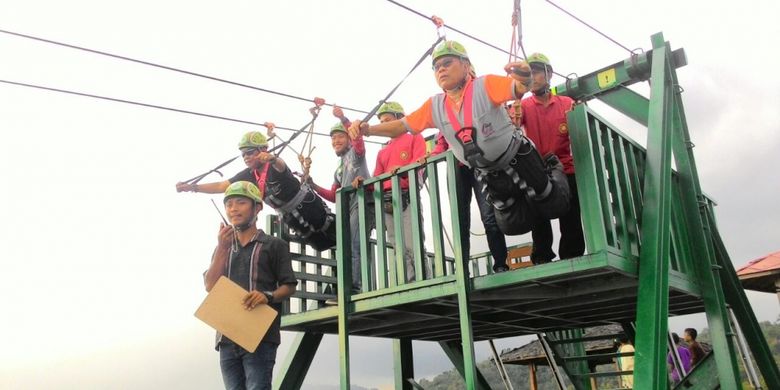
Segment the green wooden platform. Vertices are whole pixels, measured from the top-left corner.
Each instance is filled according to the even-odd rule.
[[[421,164],[407,165],[393,175],[385,175],[365,181],[375,191],[345,187],[337,192],[337,210],[348,210],[348,194],[358,196],[361,217],[373,213],[377,218],[376,232],[384,232],[381,205],[381,185],[388,180],[392,185],[397,243],[387,243],[383,234],[361,236],[363,293],[351,295],[349,213],[337,213],[338,243],[336,251],[316,252],[296,243],[279,224],[269,223],[269,230],[293,242],[294,268],[301,282],[296,293],[284,307],[281,329],[300,332],[275,382],[275,388],[299,390],[324,333],[338,335],[341,389],[350,389],[349,336],[392,338],[396,360],[396,389],[412,389],[413,370],[411,340],[437,341],[462,375],[468,389],[488,388],[476,367],[474,348],[475,341],[542,333],[577,390],[590,388],[592,377],[608,375],[589,373],[581,338],[582,328],[610,323],[635,324],[635,366],[635,389],[654,390],[668,388],[666,360],[669,316],[705,312],[714,350],[706,365],[691,374],[691,389],[739,388],[741,380],[727,304],[743,332],[758,367],[769,388],[780,388],[780,374],[718,233],[714,217],[714,202],[705,196],[700,187],[676,69],[687,64],[683,50],[673,50],[660,33],[653,36],[651,49],[555,87],[555,91],[579,101],[568,117],[587,252],[583,257],[493,274],[488,254],[465,259],[458,244],[450,250],[443,230],[451,232],[451,242],[460,243],[457,221],[445,217],[457,215],[455,158],[448,152]],[[628,137],[583,103],[596,98],[647,128],[647,148]],[[431,216],[405,227],[400,220],[400,176],[408,175],[410,188],[426,188],[409,202],[414,216],[425,208]],[[402,247],[403,229],[412,229],[417,280],[405,283],[403,258],[390,247]],[[650,81],[649,99],[628,88],[633,83]],[[340,305],[325,307],[323,301],[337,296]],[[423,276],[426,260],[432,265],[432,274]],[[329,287],[335,283],[341,286],[335,296]],[[368,232],[362,217],[360,231]]]

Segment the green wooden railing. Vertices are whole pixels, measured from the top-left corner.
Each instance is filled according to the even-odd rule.
[[[344,187],[337,192],[337,204],[343,204],[336,210],[345,210],[344,220],[349,221],[348,195],[358,196],[360,218],[361,240],[361,271],[362,293],[382,291],[402,290],[413,287],[415,283],[439,279],[454,280],[460,256],[459,245],[455,245],[458,226],[457,214],[452,211],[458,209],[456,193],[450,186],[454,187],[456,178],[455,169],[457,162],[451,152],[431,157],[425,164],[412,164],[401,168],[394,174],[386,174],[366,180],[363,188]],[[323,307],[324,300],[335,297],[339,252],[335,249],[318,252],[304,245],[302,240],[292,235],[276,216],[270,216],[267,223],[267,230],[291,243],[290,247],[295,275],[300,282],[296,292],[283,308],[283,314],[294,314]],[[409,187],[421,189],[411,193],[409,204],[413,215],[421,216],[424,206],[431,218],[415,218],[410,226],[404,226],[401,220],[401,177],[409,177]],[[396,242],[389,242],[384,233],[387,218],[382,207],[382,185],[389,181],[392,187]],[[409,283],[405,279],[405,265],[402,252],[394,249],[403,246],[403,229],[413,229],[415,280]],[[473,253],[467,261],[468,276],[472,278],[492,274],[492,256],[489,252]],[[338,248],[342,248],[343,263],[351,272],[350,240],[352,227],[347,223],[338,227]],[[374,215],[376,229],[369,228],[367,215]],[[442,212],[448,210],[452,217],[448,223]],[[426,233],[433,244],[424,245]],[[525,243],[513,246],[507,249],[531,245]],[[444,255],[448,252],[454,255]]]

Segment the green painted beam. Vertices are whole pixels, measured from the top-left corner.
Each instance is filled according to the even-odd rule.
[[[406,379],[414,378],[413,351],[411,339],[394,339],[393,342],[394,366],[394,374],[395,390],[413,390],[413,385]]]
[[[632,90],[623,86],[621,86],[603,93],[598,96],[601,101],[632,119],[646,127],[648,123],[648,115],[649,101],[647,98]]]
[[[304,380],[313,360],[324,334],[319,333],[303,332],[297,334],[284,361],[280,367],[279,373],[275,378],[273,385],[273,389],[296,390],[301,389]]]
[[[466,389],[472,390],[489,390],[491,389],[487,381],[475,365],[471,365],[471,370],[467,369],[464,369],[464,364],[465,356],[459,342],[455,341],[451,341],[447,342],[439,342],[439,344],[458,372],[459,372],[466,383]],[[474,379],[470,384],[466,378],[470,370],[474,371]]]
[[[457,297],[458,305],[464,368],[463,373],[467,388],[472,390],[476,385],[476,374],[477,374],[473,334],[469,304],[469,298],[471,287],[471,283],[463,251],[460,245],[454,244],[454,249]],[[460,179],[457,169],[457,163],[453,155],[449,154],[447,158],[447,177],[448,191],[450,195],[450,215],[455,216],[459,215],[459,207],[457,197],[457,189]],[[452,218],[452,243],[461,243],[461,233],[457,218]]]
[[[350,251],[351,245],[351,238],[349,234],[349,212],[340,212],[336,214],[337,234],[337,243],[336,258],[338,265],[337,275],[339,288],[337,293],[338,303],[338,325],[339,335],[338,339],[339,349],[340,383],[341,390],[350,390],[349,340],[349,324],[348,320],[352,282],[352,272]],[[349,210],[349,199],[344,188],[337,190],[336,199],[337,210]]]
[[[637,329],[634,382],[636,390],[655,390],[667,387],[666,344],[659,341],[665,339],[668,329],[669,279],[669,261],[671,182],[671,108],[672,101],[667,54],[667,47],[661,35],[657,34],[652,37],[654,47],[651,74],[651,93],[648,122],[647,161],[645,168],[644,199],[641,228],[642,244],[640,255],[639,280],[637,306],[643,308],[637,312]]]
[[[725,388],[741,386],[739,369],[737,364],[735,347],[730,336],[733,332],[729,322],[729,315],[726,308],[722,284],[713,266],[716,262],[711,239],[710,228],[706,223],[706,217],[700,204],[703,200],[696,166],[686,122],[681,94],[675,72],[670,72],[675,103],[672,111],[673,138],[672,143],[677,169],[680,189],[678,201],[682,207],[683,217],[691,234],[686,242],[691,246],[688,258],[698,258],[690,266],[692,273],[702,286],[701,293],[708,324],[712,337],[713,352],[721,385]]]
[[[726,300],[732,308],[758,367],[769,389],[780,389],[780,372],[757,320],[734,269],[730,258],[727,252],[713,221],[712,226],[712,235],[716,252],[717,265],[721,268],[719,275],[724,291]],[[710,214],[711,209],[707,209]]]
[[[583,76],[570,79],[552,89],[555,94],[568,96],[577,101],[585,101],[615,89],[620,89],[638,82],[648,80],[652,70],[653,56],[660,51],[664,57],[668,59],[674,69],[687,65],[687,59],[683,49],[678,49],[669,54],[665,47],[655,47],[650,51],[636,54],[626,59]],[[653,36],[663,36],[659,33]]]

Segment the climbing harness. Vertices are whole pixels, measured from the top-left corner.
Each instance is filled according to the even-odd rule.
[[[444,108],[451,125],[455,131],[456,138],[461,145],[464,151],[464,156],[471,167],[477,167],[479,160],[484,154],[474,139],[474,131],[476,130],[473,126],[473,109],[472,105],[473,89],[473,83],[470,79],[465,86],[462,106],[464,121],[462,125],[458,119],[452,107],[455,103],[447,95],[443,100]],[[455,126],[460,126],[460,129],[455,130]]]

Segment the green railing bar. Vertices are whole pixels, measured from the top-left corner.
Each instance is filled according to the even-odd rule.
[[[432,226],[442,226],[441,197],[439,186],[438,167],[435,162],[429,162],[426,169],[428,173],[429,189],[428,187],[431,203],[431,220]],[[434,270],[434,277],[438,278],[444,275],[444,248],[443,229],[437,229],[432,229],[434,252],[433,266]],[[447,153],[452,153],[448,151]]]
[[[282,363],[278,375],[274,378],[273,389],[297,390],[301,389],[304,380],[313,360],[317,350],[323,337],[322,333],[305,332],[297,334],[284,361]]]
[[[594,150],[594,146],[589,137],[588,115],[586,106],[578,103],[567,116],[570,129],[571,144],[573,156],[577,163],[577,186],[580,200],[584,234],[590,253],[594,253],[607,250],[605,227],[606,222],[603,218],[602,205],[599,197],[597,184],[598,180],[597,172],[601,168],[596,166],[596,155],[600,154],[599,149]]]
[[[336,258],[338,266],[337,276],[339,289],[337,293],[338,303],[338,333],[340,376],[340,390],[350,390],[349,340],[349,332],[348,311],[351,306],[350,299],[352,282],[351,275],[352,271],[351,260],[349,254],[351,237],[347,234],[350,228],[349,223],[349,213],[340,212],[336,214],[337,232],[337,241]],[[336,192],[336,204],[338,210],[349,210],[349,199],[348,194],[343,187]]]
[[[394,263],[390,266],[395,269],[396,285],[400,285],[406,282],[405,264],[404,257],[405,245],[403,217],[402,212],[402,205],[400,179],[400,175],[393,175],[390,180],[392,184],[392,203],[395,240],[393,243]]]
[[[365,186],[361,186],[356,191],[354,195],[357,199],[358,207],[359,229],[360,248],[361,276],[362,291],[371,291],[373,269],[373,263],[370,256],[370,246],[369,242],[370,236],[370,227],[367,223],[368,219],[367,216],[370,211],[366,209],[366,199]],[[357,227],[350,226],[350,232]]]
[[[623,254],[625,258],[630,258],[630,239],[628,233],[627,226],[629,222],[626,216],[624,204],[625,190],[622,184],[622,178],[620,174],[620,167],[623,160],[620,155],[617,155],[615,145],[619,136],[613,132],[607,127],[602,134],[602,140],[605,150],[605,163],[610,169],[609,188],[613,194],[612,209],[612,214],[616,217],[615,236],[616,242],[620,243],[617,247]]]
[[[394,270],[391,266],[389,278],[388,275],[387,263],[386,238],[385,234],[386,226],[384,219],[382,182],[377,181],[373,184],[374,207],[376,235],[376,248],[377,280],[376,286],[377,290],[386,288],[389,286],[395,286],[394,280],[395,280]],[[390,284],[387,283],[389,279]]]
[[[412,390],[413,388],[411,384],[406,379],[414,377],[413,352],[411,339],[394,339],[392,343],[393,347],[394,365],[394,374],[395,390]]]
[[[423,272],[423,264],[425,253],[423,252],[424,240],[424,227],[421,223],[422,210],[419,198],[419,189],[422,187],[418,185],[419,181],[418,170],[414,170],[407,173],[410,196],[410,204],[409,204],[412,226],[404,226],[404,229],[412,228],[412,241],[415,275],[417,281],[423,280],[425,276]]]
[[[477,375],[473,334],[469,301],[471,282],[468,275],[467,266],[461,246],[457,244],[461,242],[461,234],[457,217],[459,213],[456,193],[460,178],[457,172],[457,162],[451,153],[446,157],[447,163],[447,180],[450,202],[450,209],[452,232],[452,238],[454,246],[456,285],[463,357],[464,372],[464,379],[468,389],[476,388]]]

